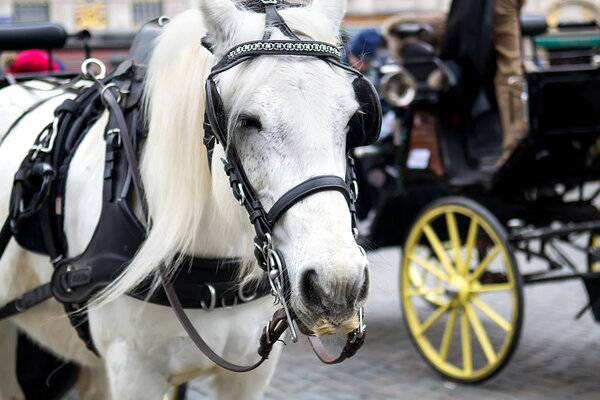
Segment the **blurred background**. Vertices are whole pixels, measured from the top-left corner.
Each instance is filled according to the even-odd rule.
[[[61,61],[63,68],[68,71],[77,70],[83,57],[81,39],[75,34],[85,29],[92,33],[89,46],[94,50],[92,56],[100,59],[113,66],[119,63],[124,57],[134,33],[144,22],[162,15],[172,16],[188,8],[198,6],[199,0],[0,0],[0,25],[19,23],[52,22],[60,24],[72,35],[64,49],[57,50],[54,56]],[[447,13],[451,0],[349,0],[348,12],[344,25],[350,34],[362,29],[371,27],[378,28],[390,17],[402,13]],[[547,16],[550,26],[557,25],[559,21],[590,20],[597,20],[600,0],[528,0],[524,12]]]

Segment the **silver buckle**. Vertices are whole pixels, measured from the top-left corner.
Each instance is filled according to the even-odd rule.
[[[277,252],[273,248],[270,235],[267,235],[267,241],[264,246],[266,254],[265,254],[267,262],[267,267],[269,283],[275,296],[279,301],[283,307],[290,332],[292,342],[297,343],[298,341],[298,337],[289,308],[286,302],[283,292],[283,286],[282,282],[283,276],[283,269],[281,260]]]
[[[276,5],[278,4],[278,0],[261,0],[261,2],[265,5]]]
[[[45,128],[44,135],[40,139],[38,144],[34,146],[30,149],[35,151],[32,157],[33,159],[37,158],[38,152],[48,153],[52,151],[54,146],[55,141],[58,131],[58,124],[59,120],[58,118],[54,118],[52,125]],[[45,145],[42,143],[46,142]]]
[[[354,197],[355,202],[359,195],[359,190],[358,183],[356,179],[352,179],[352,189],[354,196]]]
[[[112,135],[116,135],[117,139],[117,146],[119,146],[120,147],[122,143],[121,142],[121,137],[120,133],[121,133],[119,128],[109,130],[106,134],[107,136]]]
[[[238,203],[242,206],[244,205],[246,201],[246,197],[245,192],[241,183],[238,183],[237,186],[239,196]]]
[[[360,307],[358,314],[359,320],[359,325],[357,329],[353,332],[353,336],[351,340],[350,339],[350,343],[355,343],[355,342],[363,337],[366,329],[366,324],[364,324],[364,307]]]
[[[115,84],[113,83],[109,83],[108,85],[104,86],[101,90],[101,97],[103,100],[106,91],[110,88],[115,88],[117,93],[117,95],[116,99],[117,103],[120,103],[122,99],[121,92],[120,88]]]

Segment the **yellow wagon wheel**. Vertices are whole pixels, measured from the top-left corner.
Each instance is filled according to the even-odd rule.
[[[463,197],[448,197],[437,201],[428,206],[417,219],[410,231],[403,250],[400,278],[403,316],[411,337],[425,360],[442,375],[459,382],[472,383],[487,379],[504,367],[516,348],[522,324],[522,284],[520,275],[503,227],[493,215],[478,203]]]

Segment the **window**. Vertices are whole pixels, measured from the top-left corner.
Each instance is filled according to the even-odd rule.
[[[138,0],[133,2],[133,9],[134,23],[137,27],[153,19],[157,18],[161,16],[163,11],[162,2],[158,0]]]
[[[18,23],[28,23],[45,22],[49,21],[49,13],[48,2],[43,0],[28,0],[26,1],[16,1],[13,5],[13,22]]]

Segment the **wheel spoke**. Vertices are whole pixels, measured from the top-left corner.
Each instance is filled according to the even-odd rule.
[[[465,306],[465,311],[469,321],[470,322],[482,348],[490,364],[494,364],[497,360],[497,356],[490,341],[488,336],[483,327],[479,318],[476,313],[473,309],[471,305],[467,303]]]
[[[416,266],[411,265],[409,269],[409,277],[410,281],[414,287],[419,288],[423,286],[425,281],[425,277],[427,273],[427,269],[422,269],[423,272],[420,275]]]
[[[478,224],[475,218],[472,218],[469,227],[466,244],[466,257],[463,264],[463,268],[461,272],[463,277],[467,276],[469,269],[470,262],[477,235],[478,228]]]
[[[473,296],[472,301],[473,305],[474,304],[485,314],[494,322],[507,332],[511,331],[511,324],[507,321],[500,315],[485,303],[478,298]]]
[[[438,258],[450,276],[456,274],[456,272],[451,263],[437,235],[433,229],[428,223],[423,228],[424,232],[435,252]]]
[[[449,236],[453,245],[455,265],[458,273],[460,274],[463,269],[462,261],[460,256],[461,244],[455,216],[455,214],[451,212],[446,212],[446,220]]]
[[[419,288],[419,289],[415,291],[413,290],[409,291],[407,295],[409,297],[417,297],[415,296],[425,297],[429,295],[432,296],[438,295],[443,295],[445,294],[445,290],[440,288]]]
[[[495,245],[493,249],[488,254],[483,261],[479,264],[477,268],[470,278],[471,283],[478,281],[478,280],[485,271],[489,265],[496,257],[500,252],[500,246]]]
[[[489,284],[481,285],[474,287],[472,287],[471,292],[476,293],[487,293],[503,291],[510,291],[513,289],[513,285],[509,283],[502,283],[500,284]]]
[[[419,331],[420,335],[422,335],[442,316],[450,307],[451,303],[449,302],[439,307],[427,320],[421,327]]]
[[[458,308],[454,308],[447,322],[442,341],[440,348],[440,356],[443,361],[446,360],[453,333],[454,328],[458,312]]]
[[[411,253],[409,256],[409,260],[413,261],[443,281],[448,282],[449,278],[445,273],[438,268],[434,266],[426,260],[416,255]]]
[[[471,347],[470,330],[468,320],[465,312],[463,311],[461,318],[461,333],[462,345],[463,367],[466,374],[472,374],[472,356]]]

